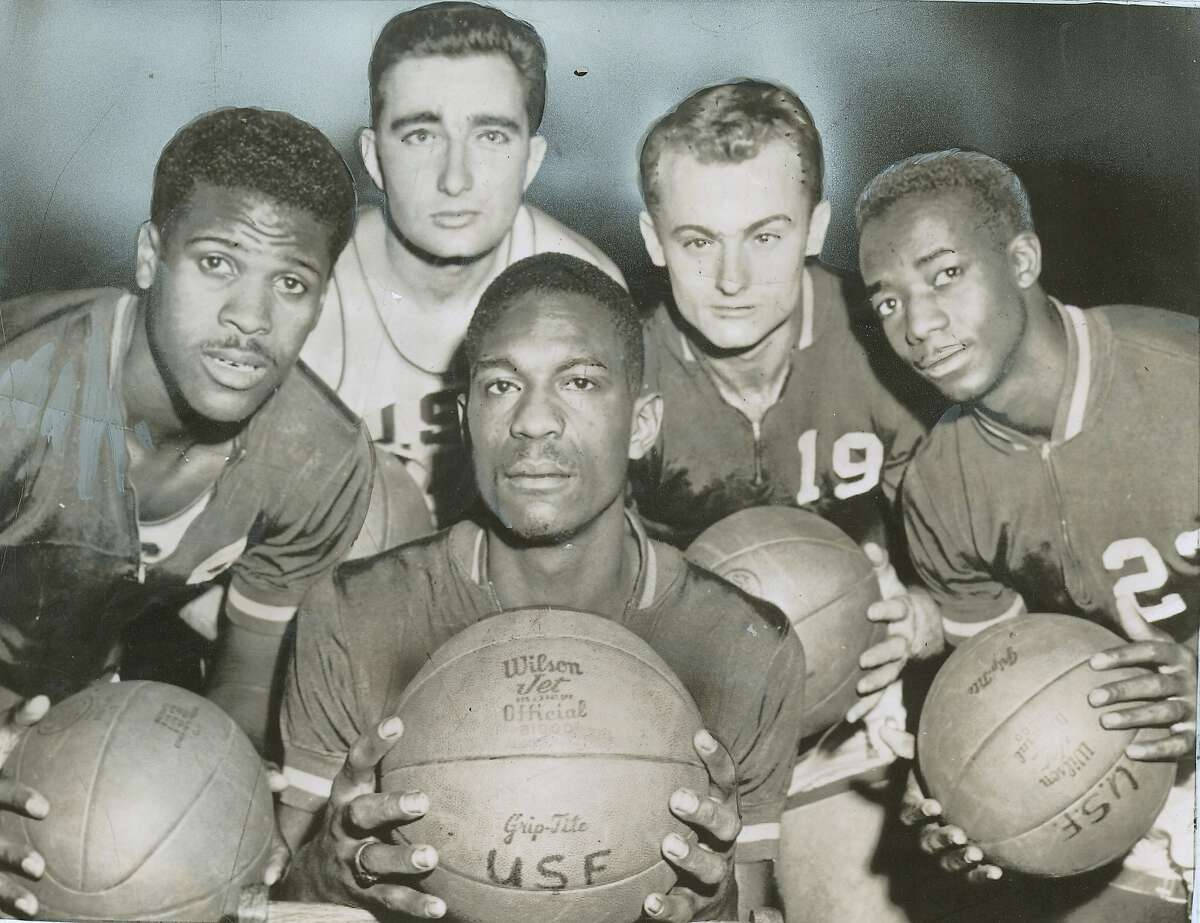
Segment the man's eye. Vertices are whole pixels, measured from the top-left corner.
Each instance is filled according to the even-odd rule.
[[[402,143],[413,145],[422,145],[427,143],[432,140],[433,136],[431,132],[423,128],[418,128],[404,135],[401,139]]]
[[[711,239],[703,238],[692,238],[684,241],[682,245],[685,249],[702,250],[708,248],[712,243]]]
[[[886,318],[892,316],[898,308],[898,301],[894,298],[889,297],[878,300],[874,305],[874,309],[878,316],[882,318]]]
[[[199,258],[199,264],[201,269],[208,273],[222,273],[226,274],[232,271],[232,266],[227,258],[221,255],[209,254],[205,254]]]
[[[506,133],[499,130],[492,129],[484,131],[479,135],[480,139],[489,144],[496,145],[503,145],[508,143],[510,139]]]
[[[596,387],[595,382],[591,379],[579,376],[574,376],[566,380],[566,385],[570,390],[585,391],[590,391]]]
[[[754,236],[754,242],[761,244],[769,244],[780,239],[780,235],[770,232],[761,232]]]
[[[494,395],[504,395],[516,389],[516,385],[513,382],[505,380],[495,380],[484,385],[484,390],[485,394]]]
[[[933,287],[940,287],[947,284],[962,275],[962,268],[955,266],[950,266],[936,272],[933,281]]]
[[[277,284],[286,294],[297,296],[307,293],[308,287],[306,283],[297,277],[291,276],[284,276],[279,279]]]

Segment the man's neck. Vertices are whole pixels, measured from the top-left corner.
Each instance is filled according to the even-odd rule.
[[[790,370],[793,352],[800,334],[805,306],[801,305],[787,320],[758,343],[744,351],[720,351],[692,340],[691,344],[698,361],[703,364],[724,400],[740,411],[753,422],[760,422],[770,408],[779,398]]]
[[[1025,295],[1027,326],[1021,341],[1000,381],[979,403],[985,412],[1002,423],[1025,434],[1040,438],[1051,438],[1067,375],[1069,355],[1068,339],[1059,311],[1040,288],[1036,287]]]
[[[388,220],[388,231],[385,241],[385,251],[389,273],[388,285],[400,296],[407,297],[413,306],[439,308],[465,304],[473,306],[482,290],[493,274],[499,257],[498,248],[468,262],[441,262],[425,258],[408,246]]]
[[[503,608],[552,605],[620,617],[634,592],[640,564],[637,540],[629,526],[620,505],[614,505],[583,531],[562,544],[540,547],[519,546],[496,529],[489,529],[487,536],[487,573],[498,602]]]

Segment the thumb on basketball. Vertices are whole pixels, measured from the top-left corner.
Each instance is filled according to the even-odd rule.
[[[1166,633],[1153,627],[1145,618],[1140,611],[1133,596],[1125,596],[1116,597],[1118,620],[1122,631],[1130,641],[1169,641],[1173,639]]]
[[[383,720],[374,728],[360,736],[351,749],[341,770],[335,779],[331,793],[331,801],[345,803],[362,794],[376,792],[376,769],[378,765],[403,734],[403,723],[399,717],[393,716]]]
[[[46,695],[38,695],[26,700],[12,709],[9,713],[6,720],[0,727],[0,767],[4,764],[26,729],[41,720],[49,710],[50,702]]]
[[[905,594],[906,590],[889,558],[887,551],[874,542],[867,542],[862,545],[863,551],[873,567],[883,599],[891,599]]]

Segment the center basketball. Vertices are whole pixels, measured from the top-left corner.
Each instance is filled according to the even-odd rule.
[[[669,813],[668,798],[679,786],[706,793],[709,777],[691,742],[702,721],[692,698],[666,664],[645,642],[611,620],[579,612],[542,608],[502,613],[466,629],[438,650],[403,693],[396,711],[405,722],[405,736],[381,766],[384,791],[423,790],[431,799],[428,816],[396,829],[397,842],[430,843],[440,851],[440,865],[425,881],[426,890],[445,899],[453,918],[474,923],[510,923],[573,919],[599,923],[626,923],[641,916],[641,903],[650,892],[669,890],[676,877],[659,852],[663,836],[673,831],[686,836],[689,829]]]
[[[769,506],[742,509],[707,528],[686,551],[689,559],[757,597],[775,605],[788,617],[806,652],[804,737],[817,733],[840,721],[857,699],[856,684],[863,674],[858,662],[861,654],[886,636],[886,626],[867,620],[866,609],[881,596],[871,563],[853,540],[836,526],[817,515],[801,509]]]

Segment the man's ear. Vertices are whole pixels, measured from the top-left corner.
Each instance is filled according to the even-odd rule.
[[[462,436],[464,444],[469,445],[469,438],[467,410],[467,396],[466,392],[459,392],[456,396],[456,404],[460,434]]]
[[[152,221],[146,221],[140,226],[137,237],[135,268],[135,279],[140,290],[148,290],[153,284],[161,258],[162,242],[161,235],[158,229]]]
[[[631,460],[641,459],[653,448],[659,435],[663,412],[663,400],[658,392],[643,392],[635,400],[628,456]]]
[[[358,140],[360,155],[367,171],[375,184],[381,191],[385,191],[383,175],[380,165],[376,145],[376,134],[372,128],[365,128],[360,131]]]
[[[652,217],[647,210],[642,210],[639,215],[639,227],[647,252],[655,266],[662,267],[666,265],[664,250]]]
[[[831,208],[829,200],[823,198],[814,208],[810,218],[806,249],[806,256],[820,256],[831,220]]]
[[[1019,287],[1026,290],[1036,284],[1040,276],[1042,258],[1040,240],[1034,232],[1028,231],[1019,234],[1010,241],[1007,248],[1008,258]]]
[[[544,136],[535,133],[530,139],[525,171],[524,189],[527,190],[540,170],[547,151],[547,142]]]

